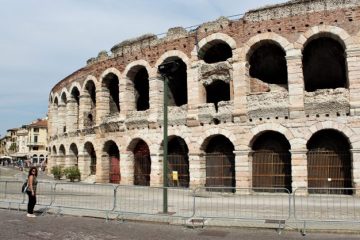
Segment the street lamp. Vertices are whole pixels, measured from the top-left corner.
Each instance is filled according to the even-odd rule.
[[[163,90],[164,94],[163,105],[163,213],[166,214],[168,213],[168,206],[167,191],[168,183],[167,179],[168,165],[168,161],[167,157],[168,153],[168,101],[168,78],[175,73],[175,72],[179,67],[179,63],[175,61],[170,61],[162,64],[158,66],[158,71],[164,79]]]

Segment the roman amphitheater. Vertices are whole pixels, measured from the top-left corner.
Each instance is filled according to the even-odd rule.
[[[59,82],[52,89],[49,96],[49,165],[78,166],[83,180],[92,177],[97,182],[130,185],[163,186],[163,122],[164,79],[157,68],[164,63],[175,63],[179,66],[168,78],[168,186],[190,187],[205,186],[224,186],[242,188],[285,188],[291,191],[298,187],[321,188],[355,188],[360,186],[360,0],[298,0],[248,11],[235,19],[222,18],[187,29],[179,27],[170,28],[165,35],[146,34],[135,39],[127,40],[113,46],[110,53],[101,50],[96,58],[89,59],[86,65]]]

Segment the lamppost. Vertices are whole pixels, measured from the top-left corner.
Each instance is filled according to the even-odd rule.
[[[168,181],[167,177],[168,173],[168,157],[167,159],[168,151],[168,79],[171,75],[175,73],[179,66],[179,63],[175,61],[171,61],[162,64],[158,66],[158,71],[164,79],[163,80],[164,83],[163,86],[164,97],[163,102],[163,213],[166,214],[168,213],[168,202],[167,193]]]

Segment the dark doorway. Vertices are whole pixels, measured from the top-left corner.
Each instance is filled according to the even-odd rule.
[[[150,152],[147,144],[142,140],[140,140],[134,149],[134,185],[146,186],[150,186],[150,179],[151,165]]]
[[[250,76],[258,79],[264,82],[272,84],[287,84],[287,65],[285,57],[285,53],[283,49],[275,43],[267,41],[262,41],[253,47],[254,49],[249,59],[250,67]]]
[[[347,87],[346,62],[345,58],[346,54],[344,49],[342,45],[337,41],[331,38],[327,37],[320,37],[309,42],[306,46],[303,51],[303,69],[305,85],[305,90],[309,92],[314,91],[318,89],[328,89],[343,88]]]
[[[110,167],[109,172],[109,179],[110,183],[114,183],[119,184],[121,180],[120,169],[120,157],[119,150],[117,146],[113,141],[110,141],[105,144],[104,151],[107,155],[109,159],[109,163]]]
[[[211,84],[207,86],[206,87],[206,91],[207,103],[214,103],[214,105],[217,112],[218,110],[218,103],[221,101],[229,101],[230,99],[230,88],[229,84],[224,82],[225,81],[217,80]]]
[[[307,144],[308,151],[307,155],[308,165],[308,185],[310,193],[321,193],[344,194],[352,194],[352,190],[347,190],[343,188],[352,188],[352,167],[350,149],[349,143],[343,135],[334,130],[322,130],[313,135]],[[341,188],[339,189],[329,189],[330,188]]]
[[[182,138],[178,137],[173,137],[168,144],[168,182],[168,186],[189,187],[190,176],[189,175],[189,167],[188,148],[185,142]]]
[[[109,92],[109,106],[110,114],[115,114],[120,112],[119,97],[119,82],[118,77],[114,74],[112,73],[110,73],[104,78],[103,83],[108,90]]]
[[[216,191],[235,192],[235,189],[233,189],[235,186],[235,156],[233,152],[234,148],[233,144],[225,137],[221,135],[219,135],[212,138],[209,142],[206,148],[206,187],[211,191]],[[211,187],[221,187],[217,188],[211,189]],[[220,188],[224,186],[226,188]]]
[[[259,136],[255,141],[253,145],[252,161],[252,184],[255,191],[274,191],[274,188],[278,188],[279,191],[286,189],[290,192],[292,192],[291,162],[290,145],[286,138],[282,134],[271,131],[267,131]]]
[[[211,42],[204,46],[206,49],[203,55],[204,56],[200,56],[205,62],[209,64],[224,61],[228,60],[227,59],[232,57],[232,50],[228,44],[222,41],[216,40]]]

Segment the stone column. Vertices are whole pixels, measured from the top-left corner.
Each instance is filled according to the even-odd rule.
[[[247,101],[246,97],[248,92],[249,86],[249,67],[247,63],[245,62],[237,62],[233,63],[233,75],[234,97],[234,111],[233,113],[235,122],[243,122],[247,120]]]
[[[60,134],[64,133],[65,131],[64,132],[64,127],[66,127],[66,120],[65,122],[66,116],[66,105],[64,104],[60,104],[58,108],[58,128],[57,133]]]
[[[96,109],[96,125],[97,125],[101,124],[104,118],[109,115],[110,111],[109,102],[110,94],[108,89],[107,88],[103,88],[101,89],[96,91],[97,100]]]
[[[305,118],[304,101],[304,81],[302,67],[302,56],[300,50],[294,50],[288,52],[286,57],[288,70],[288,77],[289,99],[289,104],[290,104],[289,108],[290,118],[292,119],[301,118]]]
[[[97,162],[96,169],[97,167],[96,176],[96,182],[103,183],[109,183],[109,176],[110,166],[110,162],[108,154],[103,153],[100,158]]]
[[[81,180],[83,180],[87,178],[90,174],[90,160],[91,162],[90,156],[86,154],[81,154],[83,155],[78,155],[78,168],[80,171],[81,176]]]
[[[163,186],[163,171],[162,173],[163,167],[163,155],[156,154],[152,154],[150,155],[151,159],[151,167],[150,182],[150,186],[158,187],[159,186]]]
[[[206,178],[206,172],[205,157],[202,153],[198,152],[192,152],[190,153],[189,154],[189,164],[190,182],[189,186],[190,188],[203,187],[205,186]]]
[[[71,98],[68,99],[66,107],[66,120],[67,132],[73,132],[77,130],[78,128],[78,108],[77,103],[75,99],[71,97]]]
[[[56,105],[52,105],[51,107],[50,105],[51,119],[51,120],[49,124],[51,129],[49,133],[49,136],[54,136],[58,134],[58,123],[59,119],[58,114],[58,107]]]
[[[360,78],[360,46],[357,46],[357,45],[350,48],[346,51],[347,57],[347,63],[348,73],[350,97],[350,111],[351,115],[360,116],[360,84],[359,86]]]
[[[199,125],[198,116],[199,110],[198,112],[198,107],[201,102],[200,98],[199,97],[200,93],[199,82],[199,61],[195,61],[191,63],[191,67],[187,67],[187,88],[188,102],[187,123],[188,126],[197,126]]]
[[[149,103],[150,107],[149,122],[156,125],[157,122],[159,118],[162,119],[161,112],[162,114],[163,102],[163,80],[159,77],[153,77],[149,78]]]
[[[121,184],[124,185],[134,185],[134,166],[133,155],[131,152],[128,152],[120,154],[120,166],[121,180]]]
[[[129,111],[131,106],[129,106],[130,102],[129,104],[130,97],[129,96],[131,93],[128,91],[127,86],[128,85],[127,83],[128,79],[126,78],[124,79],[119,79],[119,106],[120,110],[119,114],[120,120],[124,121],[128,112]]]
[[[292,178],[292,189],[293,191],[297,189],[298,188],[306,188],[308,187],[308,183],[307,162],[307,149],[294,149],[290,150],[291,154],[291,166],[292,172],[291,170]],[[303,194],[306,194],[306,191],[296,191]]]
[[[236,184],[236,188],[249,188],[249,190],[252,186],[252,178],[251,180],[252,174],[252,166],[250,161],[249,154],[250,154],[248,150],[236,150],[234,151],[235,157],[235,172]]]
[[[85,122],[87,121],[87,115],[90,113],[91,109],[91,101],[90,96],[86,91],[84,94],[80,96],[80,102],[79,119],[79,129],[84,129]]]
[[[58,155],[56,158],[56,165],[63,167],[65,166],[65,155]]]
[[[353,166],[352,170],[353,184],[353,188],[357,188],[357,192],[356,190],[355,193],[357,196],[360,196],[360,149],[358,148],[354,148],[356,149],[351,149],[352,157],[352,166]]]

